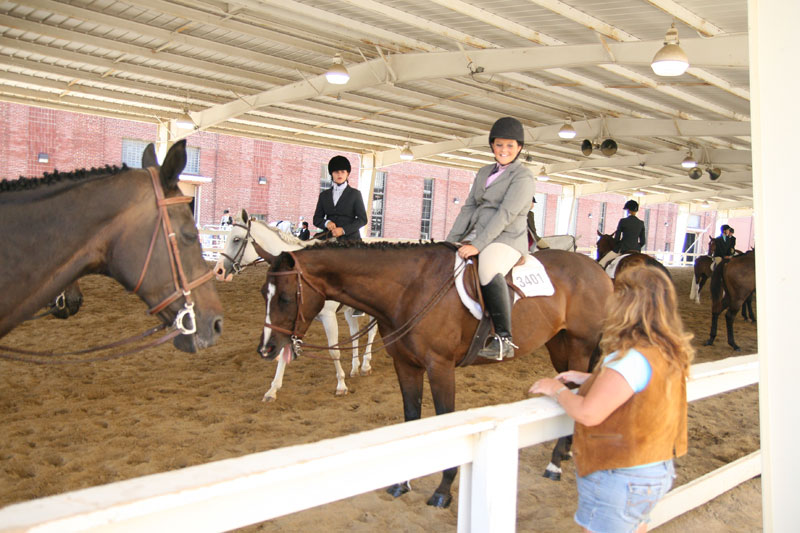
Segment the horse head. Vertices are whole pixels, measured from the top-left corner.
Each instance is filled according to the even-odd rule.
[[[612,234],[603,234],[598,231],[597,232],[599,238],[596,243],[597,253],[597,260],[599,260],[605,256],[606,254],[614,249],[617,243]]]
[[[709,236],[708,253],[708,255],[713,256],[715,251],[716,246],[716,242],[714,237],[713,236]]]
[[[261,291],[265,301],[266,312],[264,326],[257,351],[263,359],[273,360],[282,350],[287,358],[294,359],[298,354],[300,341],[310,325],[312,320],[323,308],[326,298],[318,287],[318,281],[312,279],[308,272],[299,262],[297,254],[290,252],[284,252],[277,256],[271,254],[256,244],[257,251],[271,266]]]
[[[219,281],[231,281],[234,274],[238,274],[245,266],[254,262],[258,259],[258,255],[251,243],[254,238],[252,234],[253,224],[256,220],[249,216],[245,209],[241,209],[234,219],[229,231],[224,250],[220,253],[220,257],[214,268],[215,277]]]
[[[151,144],[145,151],[143,161],[152,165],[146,170],[130,170],[143,177],[130,185],[140,188],[134,193],[138,195],[150,194],[154,201],[138,201],[115,220],[119,234],[109,251],[108,269],[112,275],[144,300],[151,308],[149,312],[160,317],[166,323],[171,323],[181,332],[172,343],[179,349],[191,353],[215,343],[222,330],[222,308],[213,284],[206,283],[213,276],[203,258],[198,232],[189,204],[191,199],[184,196],[178,186],[178,179],[186,164],[186,142],[181,139],[170,148],[161,166],[155,166],[155,152]],[[126,189],[118,194],[134,194]]]

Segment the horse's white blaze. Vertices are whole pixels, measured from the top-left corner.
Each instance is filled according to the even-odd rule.
[[[266,345],[270,338],[272,331],[267,325],[271,324],[271,321],[269,311],[272,299],[276,292],[276,288],[273,282],[268,283],[267,300],[267,309],[265,319],[265,325],[263,329],[263,342],[262,347],[266,346]]]

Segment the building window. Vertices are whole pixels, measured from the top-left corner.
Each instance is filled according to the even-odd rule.
[[[200,175],[200,147],[186,147],[186,154],[187,160],[186,165],[183,171],[183,175],[184,174]]]
[[[603,202],[601,205],[601,210],[598,222],[598,230],[600,233],[604,233],[607,210],[607,202]]]
[[[700,215],[694,214],[693,215],[689,215],[688,220],[687,227],[695,229],[700,229],[702,228],[701,223],[701,219]]]
[[[122,139],[122,163],[123,163],[132,168],[141,168],[142,156],[145,149],[150,142],[136,139]]]
[[[431,233],[431,218],[432,206],[434,183],[434,179],[424,179],[424,187],[422,205],[421,227],[420,234],[420,239],[430,239]]]
[[[320,187],[320,191],[324,191],[332,187],[332,181],[331,177],[328,172],[328,168],[327,164],[321,165]]]
[[[387,173],[380,171],[375,171],[375,180],[373,190],[370,235],[372,237],[383,237],[383,222],[384,212],[385,188]]]

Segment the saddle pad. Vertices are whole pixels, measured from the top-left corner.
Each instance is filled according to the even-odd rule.
[[[615,258],[610,262],[606,265],[605,270],[606,272],[612,280],[615,278],[615,273],[619,262],[630,254],[624,254]]]
[[[512,280],[515,286],[521,290],[526,297],[541,296],[550,296],[554,294],[555,290],[544,267],[540,261],[529,254],[524,263],[512,269]],[[456,273],[455,285],[461,301],[476,319],[481,320],[482,316],[482,310],[480,304],[469,296],[464,286],[463,269],[458,268],[465,261],[456,254],[454,268]],[[520,299],[519,295],[514,291],[514,303]],[[472,259],[468,259],[466,263],[472,263]]]

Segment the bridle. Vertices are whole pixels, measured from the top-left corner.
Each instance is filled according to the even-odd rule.
[[[304,317],[302,310],[304,301],[302,285],[303,281],[316,292],[325,300],[326,298],[324,292],[312,283],[305,273],[301,270],[299,261],[293,251],[288,251],[287,254],[291,256],[294,261],[295,266],[292,270],[275,272],[271,271],[267,271],[267,278],[271,277],[286,276],[296,276],[296,296],[295,301],[297,310],[292,330],[290,330],[271,324],[265,322],[264,326],[279,332],[290,336],[295,353],[300,353],[303,335],[305,334],[300,332],[299,327],[300,323],[304,324],[309,321]]]
[[[248,244],[254,243],[255,241],[251,234],[252,219],[249,218],[246,225],[237,223],[232,224],[232,227],[238,227],[246,230],[246,234],[240,247],[236,251],[232,257],[223,252],[219,255],[230,261],[233,273],[240,274],[246,267],[259,262],[263,260],[260,258],[246,265],[242,265],[241,262]]]
[[[212,269],[190,283],[187,279],[182,264],[176,235],[172,226],[167,207],[173,205],[188,203],[192,202],[192,197],[186,196],[181,196],[166,198],[160,185],[158,175],[158,170],[154,167],[148,167],[154,189],[158,211],[158,215],[153,234],[140,277],[132,292],[136,294],[142,284],[147,272],[158,235],[160,226],[165,239],[175,291],[159,303],[148,310],[148,314],[154,315],[162,311],[168,306],[181,297],[185,300],[184,306],[177,314],[173,325],[181,334],[188,335],[196,332],[196,319],[191,290],[210,280],[214,275]],[[188,317],[189,325],[185,326],[183,322]]]

